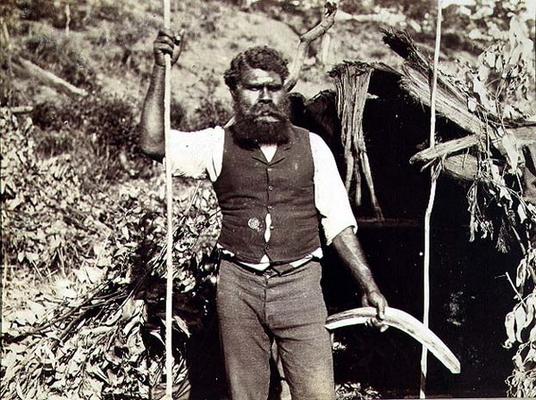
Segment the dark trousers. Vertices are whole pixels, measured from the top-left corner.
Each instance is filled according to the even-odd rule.
[[[335,400],[333,373],[333,365],[330,336],[324,326],[327,314],[320,285],[321,267],[318,262],[313,261],[301,267],[281,275],[272,270],[261,273],[249,271],[228,260],[222,260],[217,290],[217,300],[218,314],[227,377],[232,400],[266,400],[268,396],[270,376],[270,357],[272,340],[276,341],[293,400]]]

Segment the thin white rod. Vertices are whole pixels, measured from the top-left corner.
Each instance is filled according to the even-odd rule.
[[[173,287],[173,222],[172,218],[173,204],[172,179],[170,157],[170,142],[169,138],[170,134],[170,107],[171,85],[170,75],[171,67],[171,59],[169,54],[166,54],[165,59],[164,103],[164,126],[165,148],[165,171],[166,193],[167,238],[166,261],[167,278],[166,281],[166,294],[165,349],[166,389],[166,400],[172,400],[173,386],[173,356],[172,333],[172,309]],[[164,27],[166,30],[170,28],[170,0],[163,0],[163,7]]]
[[[435,200],[437,177],[436,171],[432,167],[431,172],[431,183],[429,199],[425,214],[424,227],[424,257],[423,280],[423,324],[427,329],[429,326],[430,296],[430,238],[431,216]],[[432,86],[430,97],[430,135],[429,139],[431,149],[435,146],[436,107],[437,75],[437,68],[439,59],[441,35],[442,7],[441,0],[437,1],[437,15],[435,45],[433,65]],[[428,353],[427,348],[423,346],[421,356],[421,375],[419,397],[422,399],[427,398],[425,393],[427,373],[427,357]]]

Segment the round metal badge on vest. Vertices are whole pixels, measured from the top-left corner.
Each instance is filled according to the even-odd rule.
[[[261,229],[261,224],[260,220],[254,217],[253,217],[248,220],[248,227],[256,231],[260,231]]]

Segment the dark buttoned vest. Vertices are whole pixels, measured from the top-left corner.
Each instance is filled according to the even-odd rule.
[[[236,144],[229,129],[225,131],[222,171],[213,185],[221,208],[223,218],[221,233],[218,242],[223,248],[232,252],[240,261],[258,263],[266,253],[272,262],[289,262],[302,258],[320,247],[319,228],[319,217],[315,206],[314,191],[314,165],[308,131],[292,126],[289,130],[290,139],[287,145],[279,145],[272,161],[267,161],[260,148],[246,149]],[[269,212],[272,220],[270,240],[265,242],[265,216]]]

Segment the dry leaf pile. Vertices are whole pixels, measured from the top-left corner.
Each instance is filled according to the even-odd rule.
[[[3,253],[10,263],[21,263],[42,272],[62,267],[70,279],[58,279],[49,292],[40,293],[27,303],[27,308],[4,318],[2,326],[3,353],[1,397],[7,399],[29,398],[42,399],[99,399],[116,395],[138,398],[158,397],[163,365],[165,277],[165,227],[160,178],[127,181],[98,192],[89,192],[80,185],[80,173],[90,173],[75,168],[67,153],[43,160],[34,153],[31,119],[21,124],[14,116],[4,115],[1,121],[7,151],[3,155],[2,215],[5,225],[2,241]],[[177,198],[174,258],[175,271],[174,320],[177,397],[189,391],[185,362],[181,354],[181,343],[201,325],[210,303],[213,271],[209,263],[201,262],[210,252],[218,231],[219,215],[213,195],[203,183],[190,183],[190,196]]]

